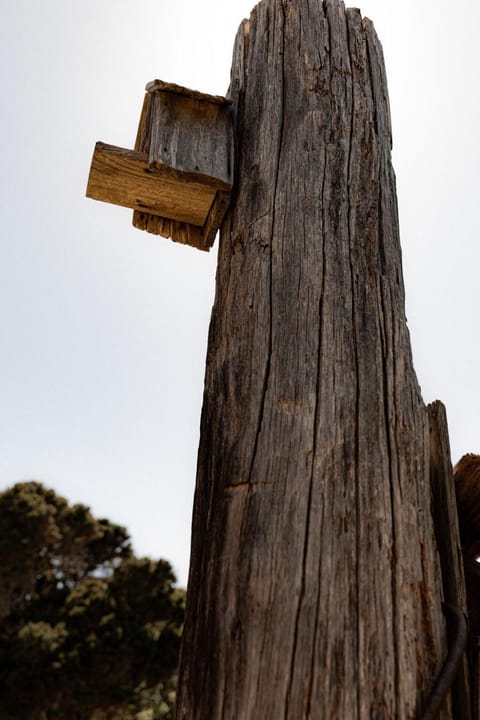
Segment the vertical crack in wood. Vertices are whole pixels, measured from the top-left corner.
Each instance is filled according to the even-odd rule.
[[[357,331],[357,301],[356,297],[357,287],[352,256],[354,252],[353,243],[355,239],[352,224],[352,206],[353,200],[351,191],[352,179],[352,149],[355,126],[355,115],[356,107],[353,68],[353,60],[350,45],[350,30],[347,18],[345,14],[346,44],[350,68],[350,74],[345,81],[348,87],[348,77],[350,81],[351,95],[351,119],[348,140],[347,169],[347,201],[348,205],[347,222],[351,287],[352,319],[352,336],[354,355],[356,383],[355,394],[355,499],[356,521],[356,561],[357,625],[357,663],[359,671],[362,667],[361,646],[361,609],[360,586],[361,530],[361,512],[360,457],[360,394],[359,349]],[[359,719],[362,715],[361,708],[361,682],[357,682],[356,698],[357,704],[356,712]]]
[[[385,248],[385,244],[383,234],[383,214],[382,201],[383,197],[382,190],[382,182],[380,181],[378,185],[377,222],[378,258],[379,258],[380,282],[382,282],[382,277],[387,271],[387,266]],[[378,109],[375,97],[375,91],[373,77],[372,59],[369,36],[367,30],[368,26],[363,19],[362,26],[365,39],[367,67],[367,74],[370,87],[374,117],[375,132],[381,147],[378,116]],[[381,176],[383,169],[383,151],[381,151],[380,159],[379,174]]]
[[[380,317],[383,322],[381,327],[383,380],[384,402],[385,434],[387,445],[391,523],[392,538],[391,543],[392,562],[391,577],[392,611],[392,628],[395,648],[398,648],[398,605],[396,585],[396,570],[398,562],[397,558],[396,535],[395,518],[396,520],[394,489],[393,464],[394,460],[390,424],[390,405],[389,398],[393,391],[389,386],[388,367],[389,357],[393,357],[393,349],[389,348],[388,335],[388,325],[383,292],[383,278],[380,278],[379,287],[380,309]],[[397,652],[394,652],[394,680],[395,688],[399,688],[399,666]],[[395,691],[393,698],[393,711],[396,712],[397,696]]]
[[[315,408],[314,431],[312,462],[312,476],[311,487],[313,483],[313,476],[315,468],[317,445],[318,421],[318,406],[320,390],[320,378],[322,369],[321,356],[323,343],[324,323],[324,302],[326,271],[326,247],[325,224],[325,206],[326,166],[327,157],[326,148],[323,150],[323,174],[321,191],[322,215],[320,235],[322,244],[322,276],[319,303],[319,327],[317,373],[316,401]],[[316,648],[318,632],[321,591],[321,580],[322,552],[318,554],[317,588],[317,594],[315,610],[309,683],[306,705],[306,716],[310,718],[314,677]],[[320,527],[323,532],[325,502],[323,503]]]
[[[234,122],[237,123],[238,118],[244,118],[245,112],[245,97],[247,82],[247,72],[251,41],[250,43],[251,20],[244,20],[241,26],[242,48],[241,78],[240,86],[237,90],[237,105]],[[244,537],[248,503],[251,487],[251,476],[254,458],[252,458],[252,462],[247,479],[249,488],[242,503],[242,514],[239,532],[240,538]],[[227,693],[228,682],[231,678],[228,672],[224,672],[222,677],[224,684],[222,690],[222,703],[221,718],[226,718],[226,701],[229,696]],[[243,126],[240,133],[237,126],[235,134],[235,141],[237,145],[235,152],[238,158],[239,152],[244,142],[245,127]],[[230,252],[227,256],[229,261],[228,268],[228,279],[227,294],[230,289],[230,281],[232,279],[232,260],[233,256]],[[243,550],[241,542],[239,542],[237,548],[237,557],[235,563],[236,568],[241,566],[241,557]],[[234,188],[236,194],[239,182],[240,163],[237,161],[235,170],[236,180]],[[239,41],[240,29],[236,39],[235,50]],[[229,214],[229,223],[233,217]],[[236,68],[235,63],[232,67],[232,71]],[[233,205],[235,200],[231,200]],[[224,235],[227,236],[227,230]]]
[[[367,74],[368,79],[372,98],[372,103],[374,126],[375,133],[379,139],[380,136],[379,129],[377,102],[376,104],[375,100],[375,91],[373,81],[371,52],[370,49],[368,36],[366,32],[366,25],[363,21],[362,26],[364,35],[364,39],[366,48]]]
[[[272,320],[273,304],[273,249],[275,229],[277,192],[282,151],[284,139],[285,115],[286,108],[285,87],[286,80],[285,73],[285,40],[287,17],[286,2],[281,0],[282,23],[281,30],[282,35],[281,46],[281,91],[282,115],[280,129],[280,138],[278,150],[278,158],[273,193],[272,229],[271,233],[270,252],[270,352],[268,367],[270,373],[270,361],[272,349],[273,324]],[[291,692],[295,663],[295,657],[297,649],[300,617],[305,588],[306,561],[308,549],[308,541],[310,524],[311,502],[313,483],[313,467],[315,455],[315,436],[313,437],[314,449],[312,455],[312,473],[308,493],[307,512],[303,550],[301,583],[295,616],[289,679],[287,683],[285,706],[285,720],[287,720],[290,706]],[[318,394],[318,384],[317,386],[315,408],[315,427],[317,422]]]
[[[285,8],[281,2],[282,20],[281,34],[282,32],[281,47],[282,62],[281,69],[281,94],[282,112],[277,153],[277,162],[275,172],[272,196],[270,240],[269,254],[270,252],[269,269],[269,334],[267,356],[259,414],[251,462],[248,475],[248,482],[251,483],[265,411],[265,407],[270,377],[273,346],[273,262],[274,256],[273,249],[275,232],[277,191],[279,178],[281,156],[283,143],[285,112],[285,62],[284,58],[285,44]],[[273,44],[275,45],[275,38]]]

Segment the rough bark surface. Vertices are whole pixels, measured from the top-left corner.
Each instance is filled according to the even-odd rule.
[[[176,716],[177,720],[387,720],[419,718],[446,653],[445,630],[441,607],[441,581],[432,520],[429,475],[429,423],[412,364],[410,341],[406,324],[388,100],[382,51],[371,22],[336,0],[262,0],[240,28],[235,45],[230,92],[236,125],[236,177],[232,204],[221,232],[216,297],[211,321],[194,512],[191,564]]]

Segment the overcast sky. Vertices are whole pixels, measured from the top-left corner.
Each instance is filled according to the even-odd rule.
[[[1,217],[0,272],[0,490],[20,480],[39,479],[72,501],[88,503],[95,513],[128,526],[138,553],[169,559],[182,583],[186,582],[208,323],[213,300],[216,248],[209,255],[133,229],[130,211],[84,198],[92,151],[96,140],[133,148],[146,82],[158,78],[214,94],[226,94],[233,43],[238,25],[255,4],[247,0],[0,0],[0,86],[2,91],[0,189]],[[480,0],[363,0],[361,11],[373,20],[384,47],[391,101],[408,317],[416,369],[426,403],[439,398],[447,405],[453,460],[468,452],[480,452],[480,342],[478,329],[480,242],[480,62],[478,54]]]

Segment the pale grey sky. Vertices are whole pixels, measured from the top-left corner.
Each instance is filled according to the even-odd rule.
[[[255,3],[251,0],[41,0],[0,0],[0,78],[2,91],[0,196],[2,224],[0,250],[0,490],[23,479],[39,479],[72,501],[88,503],[96,513],[128,526],[138,553],[170,559],[182,583],[186,583],[192,505],[208,323],[213,299],[216,247],[209,255],[133,229],[129,210],[87,200],[84,195],[95,140],[133,148],[145,84],[156,77],[218,95],[226,93],[235,31]],[[468,451],[480,452],[480,343],[476,320],[480,302],[479,266],[480,68],[478,52],[479,0],[364,0],[359,7],[375,24],[384,47],[391,100],[408,314],[415,363],[425,402],[440,398],[447,406],[453,459]]]

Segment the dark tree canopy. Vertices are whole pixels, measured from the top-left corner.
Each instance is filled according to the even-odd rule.
[[[177,665],[180,631],[183,620],[184,593],[174,587],[175,577],[168,562],[133,557],[127,530],[104,519],[96,519],[85,505],[73,505],[36,482],[18,483],[0,496],[0,719],[48,720],[53,719],[85,720],[95,717],[121,717],[139,704],[142,694],[156,686],[170,688]]]
[[[105,519],[95,519],[87,506],[79,504],[70,506],[66,500],[37,482],[25,482],[17,484],[0,495],[0,615],[29,599],[49,592],[52,588],[71,587],[88,575],[94,573],[108,576],[117,564],[132,554],[127,532],[124,528]]]

